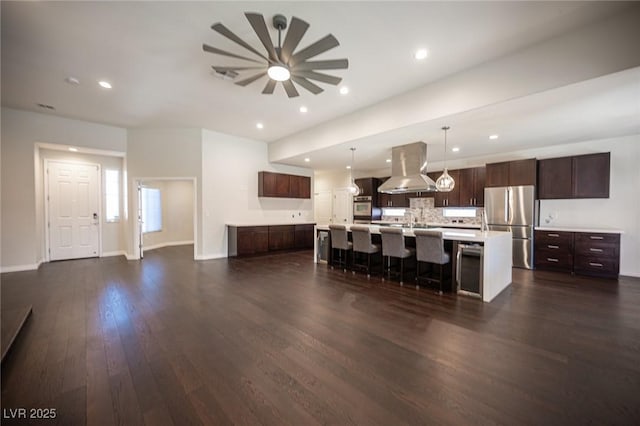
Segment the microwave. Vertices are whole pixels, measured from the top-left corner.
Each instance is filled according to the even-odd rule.
[[[353,211],[353,215],[363,217],[361,216],[366,216],[370,217],[372,214],[372,196],[354,196]]]

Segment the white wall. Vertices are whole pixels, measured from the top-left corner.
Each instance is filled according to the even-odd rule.
[[[137,207],[136,188],[136,181],[140,179],[147,180],[157,178],[196,178],[196,183],[195,193],[196,197],[196,221],[194,225],[196,230],[195,257],[201,256],[202,252],[202,191],[202,134],[201,129],[191,128],[167,128],[165,129],[129,129],[127,133],[127,164],[130,183],[129,192],[129,205],[132,209]],[[134,249],[137,245],[138,237],[135,221],[131,220],[128,225],[127,251],[130,258],[135,258],[140,254]]]
[[[258,171],[271,171],[308,176],[313,174],[311,169],[270,164],[268,160],[266,143],[237,137],[203,129],[202,135],[203,219],[203,258],[225,257],[227,253],[227,236],[226,223],[243,224],[279,224],[296,223],[313,221],[313,203],[311,199],[296,199],[262,198],[258,197]]]
[[[41,180],[36,165],[40,162],[35,147],[35,143],[47,143],[59,145],[69,145],[111,151],[125,151],[127,143],[125,129],[116,127],[7,108],[1,108],[1,184],[2,212],[1,216],[2,238],[2,256],[1,263],[3,271],[35,268],[42,260],[44,242],[43,233],[43,217],[36,212],[41,211],[42,201],[36,197],[36,182]]]
[[[194,186],[192,181],[188,180],[164,180],[160,181],[145,181],[143,185],[160,189],[161,193],[162,225],[161,231],[148,233],[144,234],[143,242],[145,250],[173,245],[188,244],[192,244],[194,239]]]

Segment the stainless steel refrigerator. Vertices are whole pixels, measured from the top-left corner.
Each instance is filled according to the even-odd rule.
[[[511,231],[513,238],[513,267],[533,269],[533,228],[537,218],[537,210],[535,200],[535,186],[523,186],[485,188],[485,213],[489,230],[504,231]]]

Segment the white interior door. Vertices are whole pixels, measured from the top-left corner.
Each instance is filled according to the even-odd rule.
[[[332,223],[351,223],[353,220],[352,195],[345,189],[336,189],[333,194],[332,217]]]
[[[326,224],[331,222],[332,216],[332,195],[330,190],[326,191],[322,191],[314,194],[314,214],[315,222],[319,224]]]
[[[60,260],[93,257],[99,256],[99,183],[100,169],[98,165],[52,161],[47,161],[48,191],[47,198],[48,204],[49,256],[50,260]]]

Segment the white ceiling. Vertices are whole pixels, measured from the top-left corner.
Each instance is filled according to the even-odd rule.
[[[198,127],[269,142],[307,129],[514,51],[615,14],[629,5],[621,2],[216,2],[2,2],[2,105],[126,127]],[[629,111],[636,105],[625,88],[636,87],[626,78],[639,79],[636,74],[572,89],[568,93],[542,94],[533,98],[451,117],[450,144],[462,146],[460,155],[482,155],[505,150],[505,146],[475,143],[493,132],[498,119],[501,124],[501,144],[517,138],[522,146],[565,133],[563,140],[597,134],[604,128],[629,126]],[[321,84],[326,91],[316,96],[300,88],[301,97],[289,100],[280,85],[273,95],[261,95],[264,79],[242,88],[212,75],[210,66],[235,64],[228,59],[201,51],[202,42],[244,55],[246,51],[209,29],[214,22],[221,22],[260,51],[262,47],[244,16],[245,10],[263,13],[268,22],[275,13],[299,17],[312,25],[300,44],[301,48],[332,32],[342,45],[313,59],[349,58],[350,68],[329,73],[343,77],[351,94],[340,96],[337,87]],[[440,123],[423,123],[419,126],[397,130],[403,139],[374,136],[358,149],[358,159],[365,168],[377,168],[397,141],[413,137],[441,144]],[[336,158],[342,158],[345,147],[339,146],[314,153],[314,169],[336,168]],[[605,99],[613,108],[603,117],[588,121],[581,132],[575,114],[593,112],[590,105]],[[426,47],[431,54],[425,61],[417,62],[412,56],[417,47]],[[99,79],[109,80],[115,88],[108,91],[96,86]],[[554,124],[543,129],[534,127],[531,117]],[[79,79],[81,85],[73,86],[63,81],[70,75]],[[52,113],[37,107],[38,102],[56,107]],[[430,151],[429,159],[438,161],[441,149]],[[308,166],[301,155],[289,163]],[[304,104],[310,111],[303,115],[297,111]],[[262,131],[255,128],[258,121],[265,123]]]

